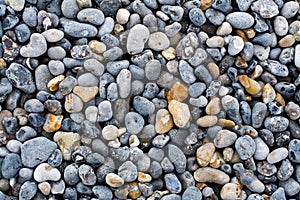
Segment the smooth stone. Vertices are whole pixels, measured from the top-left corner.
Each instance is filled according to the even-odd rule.
[[[180,60],[178,67],[180,75],[182,79],[185,83],[191,84],[195,82],[196,80],[196,78],[194,74],[194,69],[184,60]]]
[[[223,0],[219,1],[212,1],[212,6],[213,8],[221,11],[225,13],[226,13],[232,10],[231,1],[232,0]]]
[[[23,10],[23,9],[25,5],[25,0],[5,0],[5,3],[9,6],[14,10],[16,11],[20,11]]]
[[[298,68],[300,68],[300,45],[299,44],[295,46],[294,61],[295,66]]]
[[[105,178],[105,180],[108,185],[112,187],[117,188],[123,185],[124,184],[124,180],[118,175],[113,173],[108,173]]]
[[[186,167],[186,158],[183,152],[177,146],[170,144],[168,144],[168,154],[167,154],[170,161],[174,164],[175,168],[178,173],[183,173],[185,171]]]
[[[289,72],[287,66],[275,60],[267,60],[260,63],[260,65],[264,68],[266,69],[272,74],[279,77],[284,77],[288,76]]]
[[[221,198],[225,200],[236,199],[240,198],[241,193],[242,191],[239,185],[238,185],[234,183],[226,183],[222,188],[220,194]]]
[[[269,130],[273,132],[281,132],[286,130],[289,124],[289,120],[286,118],[282,116],[276,116],[272,117],[267,117],[264,122],[264,126]]]
[[[141,115],[135,112],[130,112],[126,114],[125,119],[125,125],[128,132],[132,134],[136,134],[140,133],[144,126],[145,122]]]
[[[157,133],[167,133],[173,126],[173,121],[171,116],[168,110],[164,109],[159,109],[156,114],[156,118],[155,129]]]
[[[240,137],[236,140],[235,144],[235,148],[239,156],[242,160],[246,160],[250,158],[254,155],[256,148],[256,144],[254,140],[248,135],[247,135]]]
[[[63,118],[63,116],[61,115],[56,115],[49,113],[45,116],[46,120],[44,124],[43,128],[45,131],[51,133],[49,132],[54,132],[60,129]]]
[[[283,187],[280,187],[270,196],[270,200],[280,200],[278,199],[286,200],[285,191]]]
[[[151,33],[148,40],[148,44],[149,48],[150,48],[155,51],[161,51],[169,47],[170,43],[169,39],[166,35],[165,33],[161,32],[154,32],[156,33]]]
[[[206,22],[206,18],[205,15],[201,9],[197,8],[192,8],[189,12],[189,18],[192,23],[197,26],[201,26]]]
[[[176,175],[172,173],[168,174],[167,173],[164,177],[164,182],[165,180],[166,187],[171,193],[176,194],[180,193],[182,190],[182,186]]]
[[[99,29],[98,34],[99,37],[103,36],[104,34],[112,32],[112,31],[114,27],[114,19],[110,17],[106,17],[104,21],[104,22]]]
[[[211,183],[215,183],[221,185],[223,185],[229,182],[230,179],[228,175],[220,170],[209,167],[198,168],[194,173],[194,177],[197,182],[200,182],[204,183],[206,182]]]
[[[300,144],[300,140],[296,139],[292,139],[294,140],[291,140],[288,146],[289,155],[289,159],[293,162],[298,163],[300,163],[300,149],[299,151]]]
[[[100,25],[104,23],[105,17],[102,11],[98,9],[92,8],[87,8],[80,10],[77,14],[77,19],[81,22],[85,22],[90,23],[96,25]]]
[[[231,145],[236,141],[237,137],[236,133],[233,132],[225,129],[223,129],[219,131],[213,141],[215,146],[218,148],[223,148],[227,147]]]
[[[255,104],[252,109],[252,117],[251,115],[252,121],[252,126],[255,128],[260,128],[262,125],[264,121],[267,111],[267,107],[264,103],[260,102],[259,102]]]
[[[274,20],[274,29],[275,33],[279,36],[283,36],[287,34],[288,32],[288,24],[289,26],[287,19],[282,16],[276,16]]]
[[[130,161],[127,161],[123,163],[118,169],[118,175],[126,182],[131,182],[137,179],[138,175],[138,173],[136,165],[134,164]]]
[[[78,172],[78,167],[74,162],[73,164],[67,165],[65,169],[63,174],[64,178],[64,180],[67,184],[73,186],[71,185],[76,185],[79,181],[80,180]]]
[[[123,8],[119,9],[116,15],[116,20],[121,24],[126,24],[128,21],[130,16],[130,12],[126,9]]]
[[[68,18],[75,18],[77,14],[80,10],[80,8],[79,8],[76,0],[64,0],[61,5],[61,10],[63,15]]]
[[[123,98],[127,98],[130,93],[131,89],[131,73],[130,71],[126,69],[122,69],[118,75],[116,81],[118,85],[118,89],[120,97]]]
[[[23,43],[27,42],[30,38],[30,33],[31,35],[29,27],[25,24],[21,24],[17,26],[16,25],[15,30],[16,34],[19,41],[19,42]]]
[[[80,23],[66,18],[61,18],[60,20],[60,24],[61,23],[65,33],[71,36],[76,38],[85,37],[94,37],[97,35],[98,31],[96,27],[92,25],[84,23]]]
[[[148,80],[153,81],[158,79],[160,75],[161,71],[161,63],[157,60],[152,60],[148,62],[145,67],[145,76]],[[155,46],[157,46],[156,44]]]
[[[118,128],[116,126],[112,125],[109,125],[105,126],[102,130],[102,135],[104,139],[109,140],[113,140],[117,139],[119,132]]]
[[[5,71],[7,77],[13,85],[17,88],[22,90],[27,93],[33,93],[36,89],[31,72],[26,68],[22,65],[17,63],[12,63],[6,71],[6,73]]]
[[[153,113],[154,113],[155,109],[155,105],[152,102],[145,98],[140,96],[136,96],[135,98],[134,96],[133,102],[133,106],[138,113],[144,116],[147,116]]]
[[[22,166],[22,164],[21,159],[19,155],[15,153],[10,153],[6,155],[2,161],[1,165],[1,173],[4,178],[9,179],[15,177],[18,173]]]
[[[98,116],[97,121],[104,122],[104,121],[108,121],[113,115],[112,106],[110,102],[105,100],[101,102],[98,106]]]
[[[44,137],[36,137],[38,138],[31,139],[23,143],[21,147],[21,157],[23,165],[30,168],[34,167],[43,162],[47,160],[52,153],[57,147],[56,143]]]
[[[38,57],[46,53],[47,49],[47,44],[46,40],[42,34],[37,33],[33,33],[30,37],[30,43],[25,46],[21,47],[20,52],[20,54],[24,57],[28,57],[33,58]]]
[[[174,124],[179,127],[183,127],[187,124],[191,117],[190,111],[188,105],[175,100],[171,100],[171,101],[168,106],[170,112],[173,118]]]
[[[90,72],[94,75],[99,77],[100,76],[104,73],[104,65],[100,62],[98,60],[91,58],[93,59],[89,59],[85,60],[83,65],[86,70]]]
[[[64,66],[63,62],[55,60],[51,60],[50,62],[49,60],[48,66],[49,70],[52,75],[57,76],[63,74],[65,70],[65,66]],[[49,82],[48,80],[47,82]]]
[[[113,199],[113,194],[111,190],[106,186],[101,186],[97,185],[92,188],[93,193],[97,196],[98,199]]]
[[[83,107],[83,103],[81,99],[76,95],[72,93],[65,96],[65,102],[64,106],[67,112],[70,113],[80,112],[81,111]]]
[[[253,16],[247,13],[243,12],[235,12],[228,14],[226,17],[226,21],[230,23],[231,24],[233,28],[240,29],[247,29],[251,27],[254,23],[254,19]]]
[[[58,169],[52,167],[48,164],[46,163],[42,163],[38,165],[34,171],[33,177],[34,175],[34,180],[38,182],[53,181],[58,181],[61,177],[61,175]]]
[[[35,182],[27,181],[25,183],[24,182],[20,188],[18,196],[19,198],[19,200],[23,200],[32,199],[35,195],[37,192],[37,184]]]
[[[271,164],[273,164],[279,162],[284,159],[288,156],[288,150],[286,148],[282,147],[278,148],[269,153],[268,158],[267,156],[267,161]]]
[[[187,188],[186,189],[183,193],[182,196],[182,200],[201,200],[202,198],[202,194],[200,190],[197,187],[191,186]]]
[[[96,176],[92,167],[88,165],[84,164],[80,166],[78,170],[78,173],[81,180],[84,185],[94,185],[96,182],[97,177]]]
[[[207,143],[203,145],[198,148],[196,152],[196,157],[197,161],[200,166],[207,166],[209,163],[215,151],[215,147],[213,143]]]
[[[256,149],[253,157],[257,160],[265,160],[267,157],[269,153],[269,149],[268,145],[259,137],[258,137],[254,138],[254,140],[256,145]]]
[[[280,12],[282,16],[286,18],[287,19],[289,19],[293,17],[297,14],[297,12],[299,9],[299,4],[297,2],[289,1],[291,2],[286,2],[283,6]]]
[[[300,189],[300,185],[297,181],[292,178],[290,178],[286,181],[280,181],[279,186],[283,188],[285,192],[286,195],[289,196],[293,196],[299,193]]]
[[[58,29],[56,29],[52,28],[54,29],[49,29],[43,32],[42,34],[46,40],[47,42],[54,43],[60,41],[64,36],[64,32]]]
[[[229,42],[228,47],[228,53],[233,56],[236,55],[242,51],[244,47],[244,42],[242,38],[238,36],[232,36]]]
[[[98,93],[99,90],[97,86],[89,87],[79,86],[75,86],[73,90],[74,94],[75,94],[81,98],[83,102],[88,102],[92,100]]]
[[[277,15],[279,14],[279,10],[277,5],[276,4],[273,0],[260,0],[253,2],[251,6],[251,10],[252,10],[260,14],[261,16],[262,17],[268,19],[272,18]],[[265,8],[267,7],[268,9]]]
[[[206,115],[202,117],[197,119],[197,125],[201,127],[210,127],[216,124],[218,120],[217,116],[211,115]]]
[[[139,24],[137,24],[130,29],[127,39],[127,49],[128,53],[133,55],[142,52],[144,48],[144,45],[147,41],[150,35],[148,28],[146,26]]]
[[[78,133],[68,132],[63,132],[59,131],[54,134],[53,139],[58,145],[62,153],[64,160],[70,160],[71,158],[72,153],[78,149],[80,145],[80,136]]]

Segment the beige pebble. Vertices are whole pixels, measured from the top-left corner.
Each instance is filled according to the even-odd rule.
[[[168,60],[171,60],[175,58],[176,56],[176,50],[172,47],[168,47],[168,48],[163,50],[162,53],[163,57]]]
[[[240,75],[239,74],[238,79],[240,82],[244,87],[249,94],[253,95],[258,94],[261,90],[261,85],[256,81],[250,78],[246,75]]]
[[[112,125],[108,125],[104,127],[102,131],[102,135],[105,140],[115,140],[118,136],[118,128],[116,126]]]
[[[141,196],[141,191],[139,190],[138,183],[136,182],[132,182],[127,185],[129,185],[128,192],[129,190],[128,196],[132,199],[136,199]]]
[[[96,40],[91,40],[88,45],[89,45],[90,48],[92,52],[96,54],[100,54],[104,52],[105,50],[106,52],[106,45],[102,42],[100,42]]]
[[[221,110],[221,102],[219,98],[217,97],[213,98],[212,98],[207,105],[205,109],[205,112],[209,115],[217,115]]]
[[[218,120],[217,116],[213,115],[208,115],[204,116],[200,118],[197,119],[197,125],[201,127],[210,127],[214,125],[218,122]]]
[[[170,91],[168,92],[167,97],[169,103],[172,100],[176,100],[180,102],[183,102],[188,96],[188,87],[184,85],[179,82],[176,82],[172,87]]]
[[[262,99],[265,104],[272,102],[275,98],[276,97],[276,93],[273,87],[268,83],[263,87],[262,94]]]
[[[224,39],[222,37],[218,36],[214,36],[212,37],[207,39],[206,42],[207,46],[213,48],[219,48],[224,46]]]
[[[212,0],[200,0],[201,4],[200,8],[201,10],[205,10],[209,8],[209,6],[210,8],[212,4]]]
[[[80,140],[81,138],[79,134],[78,133],[70,132],[63,132],[59,131],[55,133],[53,138],[60,148],[64,159],[67,160],[71,160],[71,157],[72,153],[78,149],[80,145]]]
[[[139,138],[135,135],[131,135],[129,138],[129,146],[131,147],[135,147],[139,146],[140,142]]]
[[[287,35],[281,39],[280,39],[278,43],[280,47],[284,48],[291,47],[295,42],[296,41],[294,36],[290,34],[288,35]]]
[[[221,190],[220,194],[222,199],[224,200],[228,200],[239,199],[241,195],[242,190],[241,189],[237,184],[233,183],[228,183],[224,185]]]
[[[58,90],[59,86],[59,83],[63,81],[65,78],[65,76],[64,75],[61,75],[57,76],[52,79],[48,82],[47,86],[50,91],[54,91]]]
[[[182,103],[176,100],[172,100],[169,104],[168,107],[171,114],[173,118],[175,125],[181,128],[185,126],[189,121],[191,117],[190,111],[188,105],[184,103]]]
[[[47,132],[52,133],[50,132],[54,132],[60,129],[63,118],[63,116],[61,115],[56,115],[48,113],[46,116],[46,120],[43,126],[43,129]]]
[[[225,36],[229,35],[232,31],[232,29],[231,25],[227,22],[223,22],[218,28],[216,34],[220,36]]]
[[[217,79],[219,77],[220,73],[219,67],[213,62],[211,62],[207,64],[207,68],[209,71],[213,79]]]
[[[130,13],[127,9],[123,8],[122,8],[120,9],[119,9],[116,15],[116,19],[118,23],[119,22],[121,24],[125,24],[127,23],[129,19]]]
[[[51,189],[51,185],[47,182],[41,182],[43,183],[39,183],[38,186],[39,190],[46,196],[48,196],[50,193]]]
[[[230,161],[232,159],[234,152],[234,150],[230,147],[226,147],[223,151],[223,157],[226,162]]]
[[[256,78],[260,77],[264,70],[263,69],[260,65],[256,65],[256,66],[253,73],[252,73],[251,77],[252,79],[256,79]]]
[[[89,87],[79,86],[75,86],[73,90],[74,94],[78,95],[83,101],[83,102],[87,102],[91,100],[98,94],[99,88],[97,86]]]
[[[152,180],[152,179],[151,175],[147,174],[148,173],[138,172],[138,181],[143,183],[147,182],[151,182]]]
[[[173,127],[173,121],[171,115],[168,110],[164,109],[161,109],[157,111],[156,115],[155,124],[155,128],[156,132],[161,134],[166,133]]]
[[[269,155],[267,157],[267,161],[271,164],[277,163],[284,159],[288,156],[288,152],[287,148],[283,147],[279,147],[281,148],[278,148],[269,153]]]
[[[200,166],[204,166],[203,167],[208,165],[215,151],[215,145],[214,147],[213,143],[207,143],[203,145],[198,148],[196,152],[196,157],[197,161]]]
[[[108,173],[105,178],[106,183],[110,186],[115,188],[122,187],[120,186],[124,185],[124,181],[121,177],[114,173]]]
[[[210,166],[217,169],[218,168],[220,168],[223,164],[224,166],[225,162],[222,156],[223,155],[218,152],[215,152],[212,157],[210,161]]]
[[[76,95],[73,93],[66,95],[65,98],[65,102],[64,106],[67,112],[72,113],[76,112],[80,112],[81,111],[83,107],[83,103],[81,99]]]
[[[194,173],[194,177],[197,182],[210,183],[215,183],[221,185],[223,185],[229,182],[230,180],[229,176],[227,174],[220,170],[209,167],[204,167],[197,169]]]

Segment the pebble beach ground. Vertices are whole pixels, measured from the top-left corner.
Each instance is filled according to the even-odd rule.
[[[86,0],[0,0],[0,200],[47,200],[97,200],[137,199],[142,200],[273,200],[300,199],[300,29],[300,12],[298,0]]]

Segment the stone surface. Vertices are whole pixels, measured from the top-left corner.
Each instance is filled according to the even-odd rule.
[[[187,104],[181,103],[175,100],[173,100],[169,103],[168,107],[171,114],[173,118],[174,124],[179,127],[183,127],[187,124],[190,119],[191,116],[189,108]]]
[[[60,148],[63,155],[63,158],[66,160],[70,160],[73,152],[76,151],[80,144],[80,136],[78,133],[68,132],[59,132],[61,131],[54,133],[54,140],[58,145]]]
[[[194,177],[196,181],[200,182],[204,182],[215,183],[221,185],[223,185],[229,182],[229,176],[225,173],[217,169],[216,169],[209,167],[198,168],[194,173]]]

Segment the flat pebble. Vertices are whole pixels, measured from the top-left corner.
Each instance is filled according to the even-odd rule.
[[[224,148],[229,146],[233,144],[237,138],[236,132],[235,134],[234,132],[224,129],[223,129],[219,131],[214,139],[214,145],[218,148]]]
[[[196,153],[196,157],[197,161],[200,166],[207,166],[209,163],[215,151],[215,147],[213,143],[207,143],[203,145],[197,149]]]
[[[130,112],[126,114],[125,119],[125,124],[127,131],[131,133],[132,134],[139,134],[142,129],[144,125],[144,120],[141,115],[135,112]]]
[[[165,180],[166,187],[171,193],[175,193],[176,194],[181,192],[182,188],[182,186],[180,182],[176,176],[175,174],[171,173],[170,174],[166,174],[164,177],[164,182]]]
[[[189,18],[194,25],[199,26],[203,25],[206,21],[206,19],[205,15],[202,11],[201,9],[197,8],[192,8],[189,12]]]
[[[44,54],[47,50],[47,43],[43,35],[42,35],[38,33],[33,33],[30,37],[30,41],[28,45],[24,46],[20,49],[20,54],[24,57],[38,57]]]
[[[117,127],[113,125],[108,125],[104,127],[102,131],[102,135],[104,139],[109,140],[115,140],[118,136],[118,134],[119,132]]]
[[[137,25],[136,25],[130,29],[129,34],[127,40],[127,49],[128,53],[132,54],[136,54],[142,52],[143,48],[144,50],[144,45],[150,36],[148,28],[146,26],[139,24]]]
[[[230,40],[228,46],[228,53],[233,56],[236,55],[242,51],[244,47],[244,42],[242,38],[238,36],[232,36]]]
[[[289,120],[286,118],[282,116],[275,116],[273,117],[267,117],[264,122],[264,126],[268,129],[273,132],[278,132],[285,131],[287,128],[289,124]]]
[[[61,175],[58,169],[52,167],[48,164],[46,163],[42,163],[38,165],[34,171],[34,174],[33,174],[35,181],[39,182],[52,181],[58,181],[60,179]]]
[[[240,137],[236,140],[235,145],[236,151],[238,152],[239,156],[242,160],[244,160],[248,159],[254,155],[256,149],[256,145],[254,141],[250,136],[246,135],[241,137]]]
[[[35,195],[37,192],[37,184],[35,182],[27,181],[25,183],[24,182],[20,188],[19,195],[19,199],[21,200],[32,199]]]
[[[169,47],[170,43],[169,38],[164,34],[166,33],[160,32],[157,32],[150,34],[148,41],[148,46],[155,51],[161,51]]]
[[[198,168],[194,173],[194,177],[196,181],[200,182],[204,182],[215,183],[221,185],[223,185],[229,182],[229,176],[225,173],[217,169],[216,169],[209,167]]]
[[[119,176],[116,174],[112,173],[108,173],[106,176],[105,181],[106,179],[106,182],[109,186],[117,188],[118,187],[122,186],[124,184],[124,180]]]
[[[87,8],[80,10],[77,14],[77,19],[81,22],[85,22],[90,23],[96,25],[100,25],[104,23],[105,18],[103,12],[101,10],[93,8]]]
[[[17,175],[22,166],[21,159],[19,155],[15,153],[8,153],[4,158],[1,164],[2,165],[1,169],[1,173],[4,178],[8,179],[12,178],[16,175]]]
[[[226,17],[226,21],[231,24],[232,27],[238,29],[246,29],[251,27],[254,23],[254,19],[250,14],[242,12],[235,12],[228,14]]]
[[[61,23],[65,33],[71,36],[76,38],[83,37],[94,37],[97,35],[98,31],[95,26],[89,24],[76,22],[70,19],[65,18],[61,18],[60,20],[60,24]]]
[[[266,0],[268,1],[261,0],[257,0],[259,1],[255,1],[251,6],[251,9],[256,12],[260,14],[263,18],[268,18],[266,19],[272,18],[277,15],[279,14],[279,10],[277,5],[276,4],[273,0]],[[268,9],[264,9],[267,7],[268,7]]]
[[[64,32],[58,29],[49,29],[45,31],[42,34],[46,40],[48,42],[52,43],[60,41],[64,36]]]

